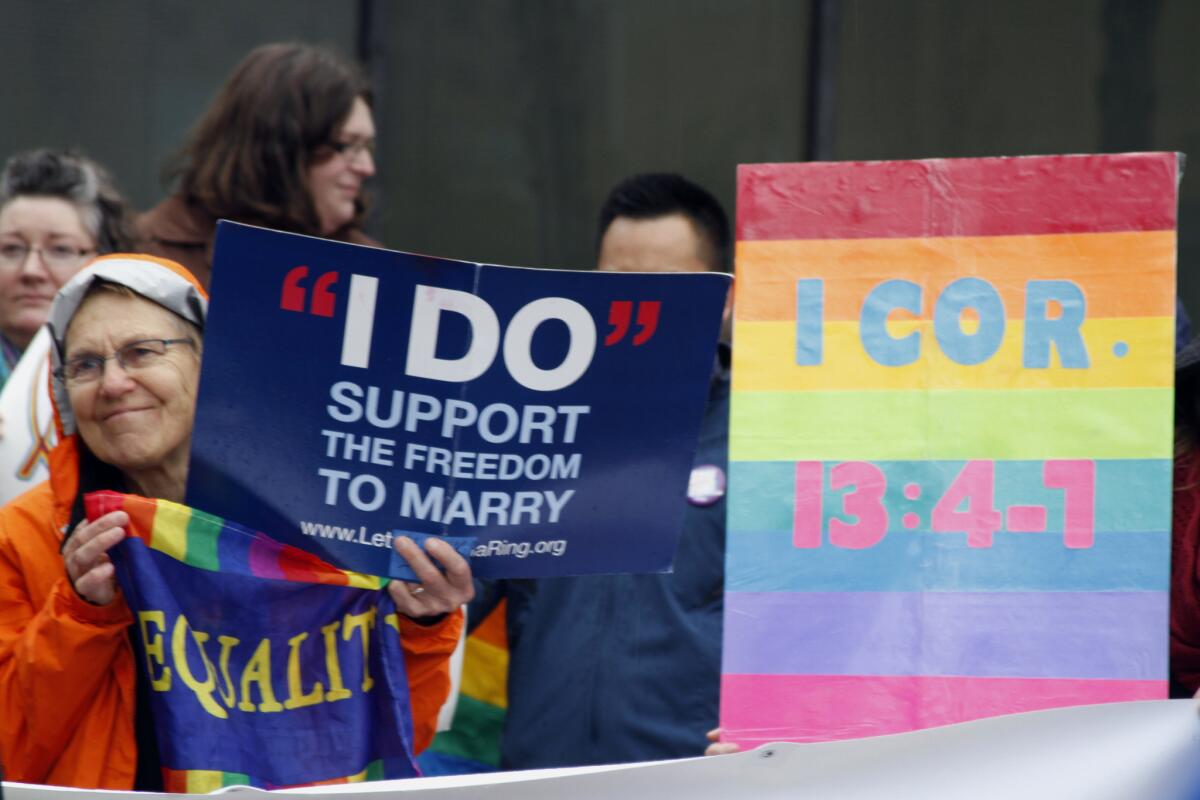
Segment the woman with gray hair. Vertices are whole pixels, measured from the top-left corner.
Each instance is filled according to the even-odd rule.
[[[48,315],[53,344],[55,410],[61,435],[50,456],[50,478],[0,508],[0,758],[8,780],[83,788],[163,790],[165,768],[195,769],[161,760],[146,672],[139,672],[133,642],[139,624],[118,585],[109,552],[125,539],[132,519],[124,509],[87,521],[83,499],[86,492],[109,489],[180,502],[184,499],[208,300],[197,279],[175,262],[134,253],[100,258],[60,289]],[[464,621],[459,608],[474,595],[470,566],[448,543],[435,539],[422,548],[406,537],[396,537],[393,547],[420,579],[419,592],[398,580],[385,588],[400,615],[395,625],[403,652],[408,711],[392,731],[371,731],[371,735],[399,735],[406,750],[420,751],[433,739],[440,708],[450,688],[449,663]]]
[[[17,154],[8,160],[0,177],[0,367],[0,386],[6,381],[19,358],[43,324],[56,291],[95,255],[128,250],[132,247],[131,219],[127,206],[105,169],[76,152],[41,149]]]

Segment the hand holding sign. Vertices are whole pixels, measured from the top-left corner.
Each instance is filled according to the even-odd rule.
[[[470,568],[467,562],[449,543],[435,539],[426,539],[425,546],[428,555],[406,535],[395,538],[393,545],[398,554],[404,559],[420,579],[420,583],[416,585],[394,580],[388,584],[388,592],[400,613],[415,619],[452,612],[473,598],[474,588]],[[429,555],[445,569],[444,574],[431,561]]]
[[[63,555],[67,573],[77,593],[91,604],[98,605],[107,605],[115,598],[117,587],[114,568],[108,557],[108,551],[125,538],[124,526],[129,524],[128,515],[121,510],[103,516],[92,522],[81,522],[63,546]]]

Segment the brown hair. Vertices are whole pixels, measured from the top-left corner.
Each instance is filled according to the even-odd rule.
[[[329,144],[351,111],[355,98],[361,98],[370,106],[372,99],[368,84],[359,69],[326,48],[295,43],[280,43],[258,46],[242,60],[194,128],[184,149],[177,155],[171,174],[179,178],[179,188],[186,200],[212,215],[319,236],[320,225],[306,178],[306,168],[335,155]],[[365,210],[365,201],[360,198],[354,224],[358,224]]]
[[[131,250],[133,241],[131,217],[128,207],[109,174],[101,165],[74,151],[61,151],[44,148],[20,153],[8,159],[0,175],[0,209],[16,198],[25,196],[58,198],[71,203],[77,210],[84,226],[95,241],[96,251],[101,254]]]

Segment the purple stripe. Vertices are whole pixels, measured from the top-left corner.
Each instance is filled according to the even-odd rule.
[[[734,592],[726,594],[726,618],[738,621],[725,626],[724,674],[864,675],[1083,678],[1134,680],[1165,680],[1167,671],[1168,598],[1166,592],[1015,592],[984,593],[920,592],[751,593]]]
[[[252,574],[259,577],[286,580],[286,577],[280,568],[278,563],[280,550],[279,544],[261,534],[257,534],[250,546],[249,553],[249,564]]]

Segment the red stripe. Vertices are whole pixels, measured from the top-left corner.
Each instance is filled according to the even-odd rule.
[[[1175,153],[1143,153],[1105,156],[1058,156],[910,161],[740,165],[738,169],[737,240],[777,240],[944,237],[1170,230],[1176,226],[1178,169]]]
[[[286,580],[295,582],[312,583],[320,582],[320,574],[303,563],[291,558],[286,557],[282,553],[279,562],[279,567]]]
[[[85,513],[88,520],[92,521],[112,511],[121,510],[125,495],[110,491],[98,491],[86,494],[84,498]]]
[[[188,789],[187,782],[188,771],[184,770],[174,770],[163,766],[161,769],[163,780],[163,790],[168,793],[183,794],[187,793]]]
[[[316,555],[285,544],[279,552],[278,563],[280,569],[287,580],[300,582],[336,585],[346,585],[349,581],[345,574],[333,567]]]
[[[968,721],[973,719],[1066,706],[1167,698],[1167,681],[1154,681],[955,677],[766,675],[725,674],[722,679],[721,698],[722,741],[734,741],[748,748],[769,741],[814,742],[884,735]]]

